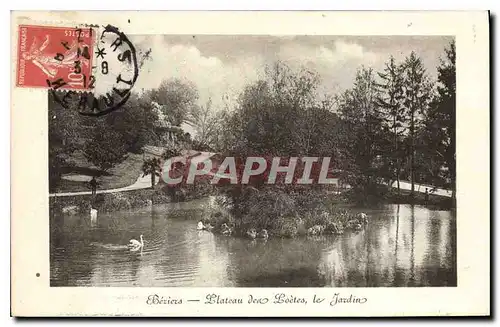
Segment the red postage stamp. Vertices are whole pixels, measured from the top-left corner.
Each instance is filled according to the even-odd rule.
[[[91,28],[36,26],[21,25],[19,28],[18,59],[16,85],[22,87],[57,87],[63,89],[85,90],[89,88],[89,82],[92,70],[92,60],[94,35]]]

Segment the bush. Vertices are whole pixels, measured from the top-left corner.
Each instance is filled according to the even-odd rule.
[[[231,212],[235,216],[240,218],[241,227],[247,228],[268,229],[271,225],[272,221],[281,217],[295,215],[295,203],[292,197],[281,190],[271,189],[267,189],[257,190],[252,188],[248,188],[235,198],[233,198]]]
[[[270,227],[271,234],[280,237],[292,238],[298,235],[300,230],[303,225],[302,221],[299,217],[291,215],[292,216],[280,217],[273,220]]]
[[[129,196],[127,196],[122,193],[117,192],[119,193],[110,193],[105,197],[105,201],[104,202],[100,208],[103,211],[116,211],[120,210],[129,209],[131,208],[131,204],[129,200]]]
[[[239,226],[236,226],[236,222],[232,215],[228,212],[224,210],[215,209],[211,213],[208,218],[202,219],[202,222],[205,226],[210,225],[214,228],[215,231],[220,231],[223,224],[226,224],[228,227],[233,228],[240,230]]]
[[[325,211],[315,210],[316,211],[306,213],[304,216],[304,227],[307,229],[316,225],[326,226],[326,225],[332,221],[333,216],[330,215],[329,212]]]
[[[359,205],[376,205],[381,204],[385,202],[389,196],[391,191],[386,185],[375,184],[371,184],[366,186],[354,188],[344,193],[349,202],[355,203]]]
[[[83,153],[86,159],[90,162],[104,171],[106,171],[126,159],[127,149],[125,144],[120,134],[109,128],[100,128],[94,127],[91,137],[87,140],[83,148]]]
[[[142,189],[132,191],[124,192],[97,194],[94,198],[89,195],[58,198],[56,197],[50,198],[50,211],[56,213],[60,213],[64,207],[75,206],[79,208],[78,212],[82,214],[88,213],[91,205],[100,212],[108,212],[134,208],[144,207],[153,204],[170,203],[171,199],[168,195],[160,190]]]

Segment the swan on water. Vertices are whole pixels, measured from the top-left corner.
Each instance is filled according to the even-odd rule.
[[[99,212],[95,209],[91,207],[90,211],[91,221],[91,225],[94,226],[96,225],[97,221],[97,212]]]
[[[198,222],[197,226],[197,230],[198,230],[202,231],[200,230],[212,231],[214,227],[209,223],[205,225],[201,220],[200,222]]]
[[[134,239],[132,239],[130,240],[128,245],[129,247],[139,249],[137,248],[142,248],[144,245],[143,235],[141,233],[140,238],[140,242]]]

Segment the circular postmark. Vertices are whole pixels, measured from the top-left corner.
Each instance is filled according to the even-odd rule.
[[[87,116],[102,116],[119,108],[129,99],[133,87],[138,77],[139,68],[137,62],[136,50],[126,35],[117,28],[111,25],[106,25],[100,31],[94,27],[89,28],[90,34],[95,34],[95,41],[90,49],[92,66],[89,76],[82,71],[79,63],[76,59],[72,74],[68,75],[68,80],[60,79],[55,81],[46,80],[55,98],[64,108],[76,110],[81,114]],[[79,85],[79,89],[73,89],[68,86]]]

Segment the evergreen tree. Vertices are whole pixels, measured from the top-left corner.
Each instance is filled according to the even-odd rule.
[[[404,131],[407,120],[407,116],[402,102],[403,98],[403,66],[397,65],[392,55],[386,64],[384,70],[378,74],[382,81],[378,85],[381,92],[377,100],[377,104],[383,118],[384,125],[387,129],[390,135],[390,141],[391,145],[387,152],[390,159],[389,165],[394,177],[397,182],[398,194],[400,193],[400,183],[401,157],[405,154],[401,150],[399,145],[401,136]]]
[[[415,147],[417,132],[422,123],[424,115],[425,115],[432,95],[432,84],[423,65],[422,60],[413,51],[405,60],[403,66],[404,72],[403,76],[404,80],[403,86],[404,96],[403,103],[409,118],[409,132],[408,136],[409,158],[409,168],[411,183],[411,191],[410,196],[413,197],[414,195],[416,172],[416,160]]]
[[[440,66],[438,67],[437,94],[432,101],[427,118],[426,126],[429,132],[429,139],[434,140],[428,145],[434,154],[433,160],[446,169],[444,176],[452,190],[452,196],[455,197],[456,161],[456,66],[455,62],[456,58],[455,42],[453,40],[445,50],[445,58],[441,60]]]
[[[379,92],[375,80],[374,71],[370,68],[363,67],[358,70],[353,88],[344,92],[337,100],[339,107],[339,111],[342,123],[339,146],[341,146],[341,167],[344,173],[343,180],[353,187],[357,194],[374,194],[379,183],[379,172],[380,168],[377,163],[378,158],[381,153],[381,140],[383,139],[382,128],[381,129],[383,119],[377,109],[376,100],[379,96]]]

